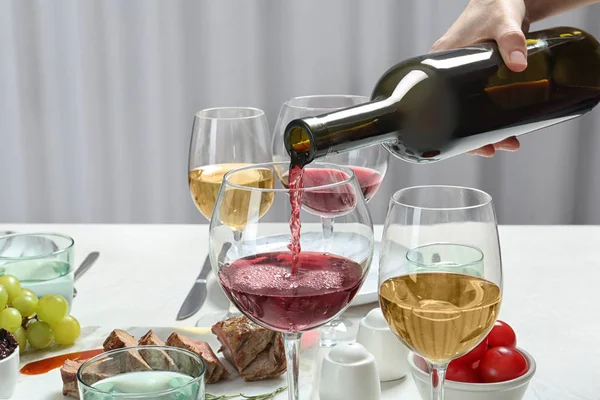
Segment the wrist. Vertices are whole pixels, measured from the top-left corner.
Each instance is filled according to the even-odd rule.
[[[572,9],[589,5],[600,2],[600,0],[568,0],[570,1],[562,0],[524,0],[526,15],[530,23],[536,22],[543,19]]]

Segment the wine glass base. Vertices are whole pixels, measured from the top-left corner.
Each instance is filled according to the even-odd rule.
[[[332,321],[326,325],[320,328],[320,336],[319,347],[333,347],[339,343],[353,341],[355,338],[355,329],[351,329],[353,325],[352,321],[346,318],[341,317]]]
[[[195,327],[211,327],[215,324],[221,321],[234,317],[238,317],[242,316],[242,313],[234,307],[230,307],[228,310],[224,310],[207,313],[203,314],[196,322]]]
[[[196,321],[195,326],[198,327],[210,328],[215,324],[221,321],[223,321],[233,316],[238,316],[236,315],[232,315],[226,310],[220,310],[222,311],[217,311],[209,313],[204,314]]]

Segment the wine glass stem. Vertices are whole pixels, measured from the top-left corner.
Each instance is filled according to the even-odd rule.
[[[233,229],[233,234],[235,247],[239,257],[242,257],[242,235],[243,235],[242,231],[234,230]]]
[[[298,400],[299,398],[298,378],[299,374],[299,364],[300,348],[301,332],[288,332],[284,334],[284,341],[286,350],[287,366],[288,396],[288,400]]]
[[[334,218],[328,218],[322,217],[322,223],[323,245],[323,251],[327,253],[331,251],[331,243],[333,234],[334,224]]]
[[[242,249],[242,238],[243,234],[242,231],[234,230],[233,231],[234,243],[238,256],[241,257],[243,256]],[[242,315],[237,308],[230,300],[228,310],[226,316],[227,319],[233,317]]]
[[[444,384],[446,372],[447,365],[430,365],[430,369],[431,373],[430,375],[431,381],[431,400],[444,400]]]
[[[334,219],[330,218],[322,217],[321,220],[322,224],[323,246],[323,252],[328,253],[331,251],[331,244],[333,233],[333,229]],[[335,321],[330,321],[324,325],[321,329],[321,338],[320,342],[321,346],[326,347],[332,347],[335,343]]]

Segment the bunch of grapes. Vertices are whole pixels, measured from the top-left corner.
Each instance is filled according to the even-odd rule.
[[[62,345],[72,345],[80,335],[80,326],[77,320],[69,314],[69,306],[67,300],[61,295],[48,295],[38,298],[35,293],[28,289],[21,288],[20,280],[11,275],[2,275],[0,279],[0,328],[6,329],[14,335],[19,344],[20,350],[24,351],[28,343],[35,349],[44,349],[55,343]]]

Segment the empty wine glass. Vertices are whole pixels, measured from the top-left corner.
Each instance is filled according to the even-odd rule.
[[[273,160],[277,162],[289,161],[290,159],[283,142],[285,128],[289,122],[295,119],[309,116],[313,116],[361,104],[369,101],[369,97],[353,95],[313,95],[293,98],[283,103],[276,124],[272,141]],[[377,192],[387,171],[390,153],[381,145],[376,145],[339,154],[333,154],[319,160],[322,162],[331,163],[350,167],[354,172],[358,183],[367,202],[371,200]],[[321,327],[320,346],[331,347],[345,338],[339,336],[341,332],[349,332],[348,326],[349,322],[340,317]],[[323,245],[325,252],[329,248],[334,227],[335,218],[320,215],[322,224],[323,240]],[[287,167],[278,171],[279,178],[286,182]]]
[[[188,168],[188,182],[191,195],[196,206],[202,215],[210,221],[213,210],[223,177],[230,170],[252,164],[271,161],[271,152],[268,146],[270,135],[268,125],[264,111],[256,108],[246,107],[219,107],[200,110],[194,117],[189,151]],[[232,242],[235,250],[240,242],[241,230],[236,228],[236,239]],[[231,303],[226,317],[239,313]],[[244,178],[252,181],[256,177],[248,176]]]
[[[286,347],[289,400],[298,400],[299,345],[302,332],[317,328],[344,311],[359,289],[366,276],[372,259],[374,234],[371,219],[361,190],[351,169],[331,164],[321,164],[322,170],[318,185],[315,179],[305,179],[303,188],[269,188],[246,185],[240,177],[250,173],[274,178],[278,168],[288,168],[288,162],[259,164],[234,170],[226,174],[211,219],[209,245],[212,265],[221,286],[240,311],[252,321],[269,329],[283,333]],[[261,216],[267,204],[274,204],[273,209],[290,209],[290,202],[295,199],[302,202],[302,207],[298,207],[301,227],[294,222],[289,225],[266,223]],[[319,223],[307,223],[303,217],[311,217],[307,210],[335,216],[337,229],[333,233],[329,252],[323,252],[321,227]],[[227,249],[235,234],[234,226],[242,226],[242,254]],[[296,263],[290,246],[293,234],[299,233],[300,250]]]
[[[445,371],[450,361],[467,353],[484,339],[496,320],[500,309],[502,292],[502,266],[496,218],[490,194],[476,189],[448,186],[421,186],[402,189],[394,194],[390,202],[384,228],[379,266],[379,294],[381,309],[391,329],[402,342],[428,362],[432,384],[432,400],[442,400]]]

